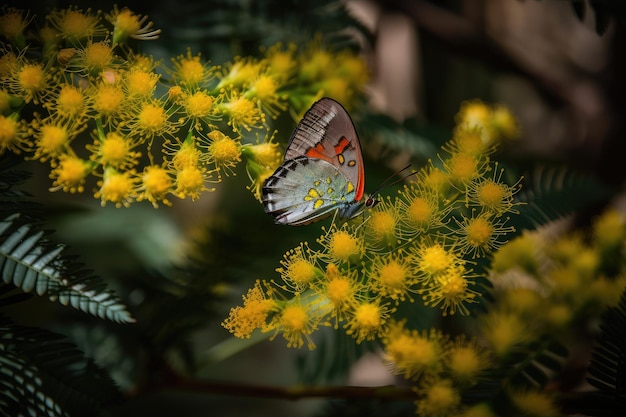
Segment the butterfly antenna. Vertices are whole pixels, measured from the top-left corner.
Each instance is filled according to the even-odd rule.
[[[408,163],[405,167],[391,175],[381,183],[375,191],[371,193],[371,197],[377,195],[383,189],[394,185],[418,173],[418,171],[409,174],[404,176],[400,176],[400,174],[410,168],[412,164]]]

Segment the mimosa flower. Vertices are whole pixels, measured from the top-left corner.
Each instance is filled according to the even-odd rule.
[[[438,331],[433,329],[420,332],[405,328],[404,320],[390,324],[383,340],[385,359],[391,363],[394,373],[403,375],[408,379],[415,379],[419,376],[437,375],[443,368],[446,360],[446,351],[449,341]]]
[[[125,100],[126,96],[122,88],[117,84],[111,84],[104,82],[102,82],[89,91],[92,101],[93,108],[99,115],[103,117],[104,124],[107,125],[119,118],[128,111]]]
[[[366,340],[373,340],[381,334],[388,319],[391,311],[386,304],[381,304],[379,300],[363,301],[354,306],[354,308],[348,311],[348,320],[346,324],[346,334],[351,335],[355,338],[356,343],[360,343]]]
[[[257,280],[254,286],[243,297],[244,304],[231,309],[229,316],[222,322],[222,326],[239,338],[250,338],[253,331],[257,329],[265,330],[268,327],[266,322],[270,313],[276,306],[275,301],[267,297],[261,286],[261,282]]]
[[[94,194],[95,198],[101,199],[101,204],[104,208],[107,202],[112,202],[118,208],[123,207],[129,207],[133,197],[133,192],[136,187],[135,180],[130,171],[124,172],[119,172],[112,168],[107,168],[104,173],[102,180],[98,182],[99,189]]]
[[[425,304],[434,307],[440,306],[443,311],[443,315],[454,314],[458,311],[465,316],[469,314],[466,304],[472,303],[479,294],[477,291],[471,289],[470,285],[474,285],[474,276],[462,266],[447,269],[445,273],[439,275],[428,283],[421,291]]]
[[[265,116],[255,104],[254,102],[237,93],[231,92],[225,99],[224,101],[217,106],[220,111],[227,116],[228,124],[236,132],[240,132],[242,128],[248,131],[252,130],[252,128],[257,128],[262,127],[265,122]]]
[[[93,166],[89,162],[75,156],[67,155],[61,155],[58,162],[53,170],[51,171],[50,176],[54,181],[50,191],[54,191],[61,190],[73,193],[78,192],[80,193],[84,191],[84,187],[85,179],[93,169]]]
[[[105,137],[95,139],[93,145],[87,145],[87,149],[92,152],[90,159],[105,166],[110,166],[119,170],[126,170],[138,164],[138,159],[142,154],[132,150],[137,147],[138,143],[133,141],[132,139],[118,132],[113,131],[106,133]]]
[[[27,139],[27,130],[23,122],[19,120],[17,114],[15,113],[8,116],[0,115],[0,154],[7,150],[18,153],[29,148],[30,143]]]
[[[511,401],[517,409],[522,415],[536,417],[558,417],[562,415],[555,401],[557,400],[552,395],[544,391],[532,390],[525,390],[511,389],[509,395]]]
[[[497,170],[497,164],[492,178],[482,178],[474,181],[468,185],[468,203],[478,207],[483,211],[498,216],[508,212],[513,212],[514,202],[514,195],[519,189],[519,182],[512,186],[507,185],[501,181],[504,170]]]
[[[292,43],[285,45],[280,42],[264,50],[264,55],[268,65],[269,73],[274,76],[275,76],[280,80],[285,80],[291,77],[298,63],[295,54],[297,50],[297,46]]]
[[[178,122],[170,120],[169,108],[166,108],[164,103],[155,99],[150,99],[138,105],[135,111],[125,117],[125,127],[128,131],[130,136],[151,140],[156,136],[164,138],[170,137],[176,133],[179,127]]]
[[[44,100],[51,92],[51,82],[53,77],[52,73],[41,64],[32,62],[20,62],[14,65],[9,68],[11,72],[5,81],[5,85],[10,93],[27,103],[32,102],[37,105]]]
[[[265,62],[252,58],[235,58],[234,62],[225,69],[221,75],[220,80],[216,88],[220,89],[228,87],[237,87],[248,86],[259,77],[265,66]]]
[[[529,325],[523,322],[520,316],[511,313],[496,311],[491,311],[481,320],[482,332],[494,353],[501,358],[505,357],[511,353],[515,347],[531,339],[533,335],[529,329]]]
[[[329,230],[317,240],[326,249],[325,254],[328,259],[338,261],[341,263],[359,262],[364,250],[364,243],[362,239],[351,231],[344,224],[339,228],[333,224]]]
[[[442,379],[432,379],[428,378],[423,380],[419,387],[418,392],[422,397],[415,402],[417,407],[417,414],[421,416],[442,417],[453,416],[458,410],[461,404],[461,395],[458,389],[454,386],[450,380]]]
[[[195,128],[199,130],[201,129],[200,120],[208,124],[221,118],[217,115],[216,98],[208,93],[206,90],[197,90],[189,93],[184,93],[178,98],[177,102],[181,104],[182,108],[186,114],[188,118],[195,121]]]
[[[317,265],[316,254],[313,253],[306,243],[304,243],[299,246],[290,250],[283,256],[283,260],[280,261],[281,267],[276,270],[280,275],[283,281],[295,292],[301,292],[307,289],[317,279],[323,276],[323,272]]]
[[[487,215],[482,214],[475,217],[464,217],[462,221],[454,219],[459,228],[457,232],[460,236],[459,245],[459,249],[473,257],[482,256],[498,248],[503,244],[506,243],[505,236],[510,233],[514,232],[515,228],[511,226],[506,226],[507,219],[494,219]]]
[[[140,181],[137,191],[137,201],[148,200],[157,209],[159,201],[168,206],[172,203],[165,197],[172,191],[173,181],[168,170],[158,165],[152,165],[144,168],[143,173],[139,175]]]
[[[488,351],[483,347],[479,345],[476,339],[467,339],[463,334],[454,340],[453,344],[450,348],[448,354],[447,366],[449,370],[451,379],[462,386],[470,386],[475,384],[481,376],[492,364],[492,359]]]
[[[242,146],[239,140],[228,137],[222,131],[214,130],[208,134],[209,143],[206,147],[206,153],[210,161],[214,163],[219,175],[222,171],[226,175],[234,172],[233,168],[241,161]]]
[[[415,290],[413,287],[417,282],[417,278],[413,275],[412,270],[406,260],[401,250],[391,255],[385,256],[379,256],[373,259],[370,273],[369,273],[372,291],[394,301],[396,305],[401,301],[407,299],[412,300],[409,293]]]
[[[87,76],[95,76],[110,68],[113,68],[115,59],[116,59],[111,46],[107,41],[93,42],[89,41],[83,49],[79,49],[70,60],[69,65],[69,69],[77,71],[80,75]]]
[[[401,198],[397,200],[398,210],[403,228],[404,234],[409,235],[424,233],[431,229],[442,225],[443,219],[449,209],[442,209],[436,194],[430,191],[424,189],[415,184],[403,187],[400,192]]]
[[[92,14],[91,9],[84,11],[74,8],[67,8],[69,9],[54,10],[46,16],[48,20],[53,27],[59,31],[61,37],[65,39],[74,45],[79,45],[79,41],[89,38],[104,36],[106,32],[105,28],[100,23],[100,13]]]
[[[387,199],[381,199],[378,205],[371,212],[371,214],[366,224],[365,232],[367,241],[372,246],[382,249],[388,249],[396,246],[399,242],[399,226],[400,216],[397,209],[388,197]]]
[[[34,143],[35,152],[32,158],[37,160],[44,161],[57,158],[69,149],[71,141],[81,132],[86,128],[86,125],[78,125],[72,122],[63,122],[47,119],[49,120],[34,120],[32,123],[34,131],[33,136],[35,140]]]
[[[175,188],[174,193],[176,196],[182,199],[189,197],[193,200],[199,199],[200,193],[208,190],[204,183],[207,180],[205,171],[197,166],[188,165],[176,170]]]
[[[81,120],[85,118],[89,109],[89,101],[83,90],[82,90],[71,84],[64,83],[60,84],[58,92],[55,94],[56,98],[54,102],[49,102],[49,106],[47,106],[51,112],[63,118],[74,120]]]
[[[274,333],[272,339],[280,332],[287,342],[287,347],[301,348],[306,343],[310,350],[314,349],[315,345],[310,335],[316,330],[320,324],[321,316],[320,311],[311,304],[302,301],[300,297],[296,296],[291,300],[276,313],[267,327],[268,331],[273,329]]]
[[[113,45],[124,43],[130,38],[141,40],[157,40],[161,32],[161,29],[152,29],[154,22],[147,22],[149,16],[142,16],[134,13],[126,7],[120,10],[115,5],[113,11],[105,17],[114,25],[113,35]]]
[[[360,296],[365,290],[365,286],[357,280],[357,271],[341,273],[335,264],[329,263],[327,266],[325,275],[322,280],[317,280],[315,284],[316,293],[320,294],[323,302],[329,302],[330,315],[333,320],[335,329],[339,329],[339,323],[346,320],[346,313],[355,309],[358,305]]]
[[[126,94],[130,99],[140,99],[138,100],[146,99],[152,96],[156,88],[157,83],[159,80],[159,75],[149,70],[145,69],[140,66],[136,66],[124,73],[122,81]]]
[[[25,45],[24,31],[32,20],[27,11],[20,10],[10,7],[3,9],[0,18],[0,35],[6,38],[19,48],[23,48]]]
[[[172,59],[173,68],[167,70],[174,82],[176,84],[190,91],[200,87],[205,87],[214,76],[214,69],[206,63],[202,61],[200,54],[193,56],[188,48],[186,55],[180,55]]]

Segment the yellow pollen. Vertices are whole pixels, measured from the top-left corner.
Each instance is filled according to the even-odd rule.
[[[373,212],[369,222],[369,225],[372,229],[377,235],[390,235],[395,233],[395,229],[396,223],[395,219],[393,215],[387,211],[377,211]]]
[[[156,105],[152,104],[146,104],[142,109],[138,117],[138,124],[145,130],[152,133],[157,133],[162,130],[166,123],[167,117],[164,109]]]
[[[31,93],[39,91],[45,87],[45,76],[43,68],[41,65],[32,65],[26,64],[20,71],[18,75],[18,79],[20,87],[24,90]]]
[[[411,202],[408,209],[407,214],[410,221],[414,223],[419,225],[423,225],[427,223],[430,219],[433,213],[433,209],[430,202],[426,199],[421,197],[415,197]]]
[[[307,323],[307,313],[302,306],[287,306],[283,311],[280,320],[281,324],[286,328],[292,331],[300,332],[306,329]]]
[[[378,278],[379,281],[383,286],[394,289],[400,289],[405,285],[407,277],[407,272],[404,266],[394,260],[393,260],[388,263],[382,266],[379,271]]]
[[[496,183],[492,181],[487,181],[483,184],[482,184],[478,190],[478,199],[480,203],[489,208],[494,208],[501,204],[505,196],[506,189],[503,184]]]
[[[307,284],[313,280],[316,276],[315,266],[309,262],[303,259],[299,259],[289,265],[288,270],[288,274],[289,278],[297,285],[302,285]]]
[[[0,115],[0,153],[5,149],[12,145],[17,138],[18,126],[18,122],[13,118]]]
[[[145,170],[141,178],[147,193],[153,196],[161,197],[162,196],[171,189],[172,181],[170,177],[165,169],[157,166],[148,166]]]
[[[75,117],[81,114],[81,113],[85,107],[84,97],[81,91],[75,87],[70,85],[64,85],[61,89],[57,101],[57,111],[62,115],[69,117]]]
[[[112,50],[110,46],[103,42],[97,42],[99,43],[94,43],[87,46],[84,51],[85,54],[84,59],[85,65],[88,69],[93,70],[101,70],[106,68],[111,62],[113,58]]]
[[[346,261],[352,256],[359,255],[360,251],[357,239],[355,237],[344,231],[336,231],[333,235],[330,241],[330,245],[329,246],[331,255],[339,260]]]
[[[376,329],[380,326],[381,322],[381,313],[380,308],[376,304],[370,303],[364,303],[357,308],[355,312],[355,321],[358,327],[365,330],[371,330]]]
[[[45,125],[41,127],[41,132],[40,139],[38,143],[38,147],[46,154],[50,154],[59,151],[68,141],[68,134],[67,130],[61,127],[54,125]]]
[[[124,93],[118,88],[111,85],[104,84],[99,87],[94,99],[94,108],[103,115],[111,115],[119,111],[124,98]]]
[[[432,276],[439,274],[450,268],[453,264],[454,260],[453,256],[449,253],[440,245],[435,245],[424,248],[422,251],[419,263],[420,270]]]
[[[184,101],[185,108],[191,117],[200,118],[208,115],[212,113],[213,111],[214,98],[203,92],[195,92],[195,93],[185,98],[185,103]]]
[[[117,167],[123,164],[130,150],[130,147],[126,140],[120,135],[114,132],[110,132],[102,143],[100,148],[100,152],[102,156],[102,162]]]
[[[327,286],[327,293],[330,300],[336,306],[344,304],[350,302],[353,298],[352,287],[350,282],[347,278],[339,276],[334,278],[330,280]]]
[[[449,163],[449,172],[452,177],[462,182],[468,182],[475,178],[477,175],[478,160],[474,157],[470,155],[457,153],[450,158]]]
[[[468,242],[473,246],[478,247],[482,247],[487,245],[492,235],[493,231],[493,226],[486,219],[482,217],[478,217],[470,220],[466,227],[466,231]]]

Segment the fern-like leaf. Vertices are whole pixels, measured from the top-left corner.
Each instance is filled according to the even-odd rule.
[[[45,233],[36,224],[26,221],[18,214],[13,214],[0,221],[0,270],[2,281],[15,286],[28,293],[32,292],[41,296],[46,295],[53,301],[57,300],[64,305],[69,305],[84,312],[109,320],[122,323],[134,322],[133,318],[113,292],[107,289],[101,280],[80,269],[80,265],[74,262],[68,257],[62,255],[63,245],[52,246],[46,238]]]
[[[53,417],[75,415],[97,415],[104,405],[115,403],[120,397],[116,386],[104,371],[84,356],[77,348],[61,335],[36,328],[16,325],[4,316],[0,316],[0,393],[0,414],[10,416],[44,415]]]
[[[610,308],[605,312],[602,318],[601,333],[593,353],[589,368],[589,375],[588,382],[606,396],[602,403],[603,409],[599,409],[597,404],[591,415],[601,416],[626,415],[626,290],[622,295],[619,303],[616,307]]]
[[[554,220],[564,217],[590,205],[609,198],[612,193],[611,189],[592,176],[563,167],[550,167],[538,166],[531,172],[524,175],[522,190],[516,195],[516,200],[523,203],[518,208],[520,215],[514,216],[509,224],[515,226],[518,231],[526,229],[533,229]]]

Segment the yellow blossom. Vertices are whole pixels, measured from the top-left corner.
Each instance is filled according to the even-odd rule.
[[[317,282],[316,288],[316,292],[322,296],[324,300],[330,303],[330,315],[334,320],[334,325],[335,329],[339,329],[339,323],[346,319],[346,312],[353,310],[358,304],[357,296],[364,290],[364,286],[356,280],[356,271],[353,272],[341,273],[335,264],[331,263],[327,265],[325,279]]]
[[[342,263],[354,262],[358,262],[363,252],[363,241],[358,237],[349,231],[346,227],[342,226],[338,229],[333,225],[327,233],[318,239],[318,242],[327,249],[327,256]]]
[[[475,339],[468,339],[463,335],[456,338],[453,345],[449,348],[447,366],[449,369],[451,378],[456,382],[464,386],[469,386],[475,384],[481,373],[486,370],[490,363],[490,358],[488,353],[484,347],[481,347]]]
[[[53,180],[53,186],[49,189],[52,191],[63,190],[63,191],[72,193],[84,191],[84,183],[87,176],[93,168],[89,162],[75,156],[69,155],[61,155],[55,168],[51,171],[50,176]]]
[[[140,176],[140,183],[138,190],[137,201],[148,200],[155,208],[158,207],[158,202],[160,201],[167,205],[171,205],[171,201],[167,200],[166,195],[172,191],[173,181],[168,171],[163,167],[156,165],[152,165],[144,168],[143,172]]]
[[[253,58],[235,58],[234,62],[229,67],[222,76],[220,81],[217,86],[217,89],[228,87],[239,87],[251,84],[254,80],[258,78],[265,64],[263,61],[259,61]]]
[[[87,148],[92,151],[91,159],[106,166],[110,166],[119,169],[128,169],[137,164],[141,153],[132,150],[137,146],[137,142],[133,142],[130,138],[118,132],[113,131],[107,133],[104,137],[96,139],[93,145],[88,145]]]
[[[8,80],[7,85],[12,93],[27,103],[32,101],[35,104],[39,104],[50,92],[50,86],[51,74],[47,71],[41,63],[29,63],[27,62],[12,71],[11,76]]]
[[[209,65],[201,61],[201,55],[199,54],[193,56],[188,48],[186,55],[181,55],[172,59],[173,69],[168,70],[176,84],[187,89],[191,90],[198,87],[202,87],[210,81],[213,77],[213,71]]]
[[[104,173],[102,180],[98,182],[99,188],[94,195],[97,198],[101,199],[101,205],[104,207],[108,201],[114,203],[117,208],[123,207],[129,207],[135,187],[135,181],[132,176],[130,171],[124,172],[119,172],[111,168],[107,168]]]
[[[242,146],[242,154],[249,160],[253,161],[265,170],[273,171],[282,163],[282,152],[278,149],[279,144],[271,141],[271,137],[270,140],[255,144],[247,144]]]
[[[626,222],[623,215],[615,209],[612,208],[607,210],[594,220],[593,225],[593,235],[594,241],[598,246],[601,251],[606,252],[613,251],[619,248],[623,243],[626,237]]]
[[[557,417],[561,415],[559,409],[555,403],[555,398],[548,393],[540,391],[530,390],[520,390],[512,389],[509,395],[511,401],[520,413],[525,416],[534,417]]]
[[[301,245],[288,251],[280,262],[282,267],[275,270],[280,274],[283,281],[295,291],[300,292],[308,288],[316,278],[320,277],[324,273],[316,266],[316,257],[306,243]]]
[[[425,304],[434,307],[439,306],[443,311],[443,315],[451,314],[455,314],[457,310],[462,314],[466,315],[470,313],[465,304],[472,303],[479,293],[470,288],[470,284],[474,284],[473,277],[463,266],[458,266],[453,268],[449,268],[445,273],[439,275],[434,279],[429,282],[425,288],[421,290]]]
[[[381,199],[378,205],[371,211],[371,215],[366,224],[366,233],[369,242],[382,248],[387,248],[395,246],[398,242],[398,231],[399,216],[398,211],[394,204],[388,199]]]
[[[295,44],[291,43],[286,46],[279,42],[266,50],[264,54],[268,63],[268,67],[271,74],[282,80],[286,79],[291,76],[297,65],[297,61],[294,56],[297,48]]]
[[[457,415],[457,417],[497,417],[497,416],[488,404],[484,402],[470,406],[466,408]]]
[[[496,140],[499,140],[500,138],[510,140],[519,139],[521,135],[519,125],[515,117],[507,107],[498,104],[493,110],[492,116],[490,122]]]
[[[53,10],[47,17],[52,26],[59,31],[62,37],[73,44],[85,38],[91,38],[105,34],[105,30],[100,24],[99,12],[94,16],[89,8],[84,12],[76,8],[69,8],[60,10]]]
[[[89,42],[84,49],[79,50],[74,59],[71,60],[71,66],[76,68],[82,75],[95,75],[100,73],[112,65],[114,58],[112,47],[105,40],[100,42]]]
[[[395,373],[404,375],[408,379],[413,379],[420,375],[435,375],[443,369],[445,358],[445,350],[447,346],[447,340],[441,333],[436,330],[425,331],[419,332],[415,330],[406,329],[403,322],[393,322],[389,327],[388,331],[383,340],[385,356],[386,360],[390,362]]]
[[[110,121],[114,118],[123,114],[126,109],[124,105],[125,94],[121,87],[117,85],[113,85],[102,82],[91,92],[93,99],[92,98],[94,110],[105,118],[105,121]]]
[[[148,17],[135,14],[127,8],[120,10],[115,5],[113,12],[107,16],[108,20],[114,25],[113,36],[113,44],[124,43],[130,38],[142,40],[157,40],[161,32],[161,29],[152,29],[153,23],[151,22],[146,23]]]
[[[216,115],[215,98],[206,91],[202,90],[198,90],[191,93],[183,94],[179,100],[189,118],[196,120],[202,120],[206,122],[218,119]]]
[[[235,94],[231,94],[229,98],[217,106],[228,118],[228,124],[238,133],[242,128],[249,131],[253,128],[261,127],[265,122],[264,115],[256,105],[254,102],[246,98],[242,95]]]
[[[193,166],[189,165],[176,170],[175,189],[174,194],[182,199],[188,197],[188,196],[195,200],[199,198],[200,193],[207,190],[204,184],[205,178],[203,171],[196,166]]]
[[[150,140],[156,136],[165,137],[173,135],[178,129],[178,124],[169,118],[168,110],[163,103],[156,99],[152,99],[141,103],[134,114],[129,115],[126,125],[129,130],[131,136],[135,136],[145,138]]]
[[[268,316],[274,307],[274,301],[266,297],[261,287],[261,283],[257,280],[254,286],[243,297],[244,302],[243,306],[239,306],[232,308],[228,317],[220,324],[225,328],[239,338],[250,338],[252,333],[256,329],[265,329]]]
[[[22,48],[25,46],[24,31],[32,19],[33,18],[28,16],[28,12],[10,7],[3,10],[0,16],[0,35],[1,35],[15,44],[18,48]]]
[[[527,324],[522,322],[518,315],[499,311],[491,311],[482,320],[482,330],[485,338],[489,343],[494,353],[501,357],[507,356],[515,346],[528,340],[533,337]]]
[[[461,404],[461,393],[455,388],[450,380],[442,379],[438,379],[432,380],[429,378],[422,382],[417,392],[422,395],[420,399],[416,401],[417,410],[417,414],[421,416],[438,417],[445,417],[453,415],[457,411]]]
[[[229,137],[217,130],[213,130],[208,135],[210,142],[206,148],[206,152],[208,157],[215,165],[219,172],[223,172],[227,175],[234,172],[233,169],[241,160],[241,145],[239,141]]]
[[[273,339],[280,332],[287,342],[287,347],[292,347],[299,348],[303,346],[306,340],[307,346],[310,350],[315,349],[315,345],[310,335],[318,328],[321,317],[318,310],[311,305],[301,301],[297,295],[294,299],[289,302],[275,315],[273,319],[268,325],[268,330],[273,329],[274,331]]]
[[[462,184],[466,184],[478,177],[481,173],[482,163],[478,157],[472,155],[456,152],[451,155],[444,163],[450,177],[455,183]]]
[[[63,83],[60,88],[54,104],[53,111],[60,116],[70,119],[79,119],[85,117],[88,109],[88,101],[83,91],[71,84],[67,84]]]
[[[370,275],[370,279],[372,291],[379,294],[384,297],[388,297],[396,302],[404,301],[407,297],[409,292],[413,290],[413,286],[416,282],[416,277],[413,276],[411,269],[400,252],[390,256],[380,256],[375,258],[372,264]]]
[[[481,256],[498,248],[507,241],[503,237],[507,234],[515,231],[514,227],[510,226],[505,226],[507,219],[501,220],[497,219],[493,219],[486,215],[479,215],[475,217],[466,217],[461,221],[454,219],[459,227],[459,232],[461,236],[459,247],[464,253],[468,253],[474,257]]]
[[[17,114],[15,113],[9,116],[0,115],[0,155],[7,149],[18,154],[29,145],[25,138],[26,134],[23,123],[18,118]]]
[[[452,250],[448,249],[442,244],[437,242],[431,243],[425,241],[423,244],[419,245],[414,249],[413,256],[413,263],[416,269],[417,275],[422,277],[425,281],[430,281],[456,266],[460,262]]]
[[[378,301],[363,301],[356,305],[352,311],[346,325],[346,334],[351,335],[355,338],[357,344],[365,340],[374,340],[382,331],[385,323],[389,316],[389,310],[385,304],[382,304]]]
[[[87,126],[81,126],[71,122],[59,122],[52,120],[48,120],[42,121],[36,120],[32,123],[35,130],[33,134],[34,140],[35,152],[32,158],[45,161],[51,158],[56,158],[70,147],[70,142]]]
[[[156,87],[159,77],[157,74],[142,68],[136,67],[124,74],[123,81],[126,93],[131,98],[149,98],[153,93]]]
[[[432,227],[439,226],[446,211],[439,208],[439,203],[437,197],[434,193],[422,189],[415,184],[410,186],[406,186],[400,192],[401,198],[397,200],[398,205],[398,209],[402,223],[406,226],[404,230],[406,234],[424,233]]]

